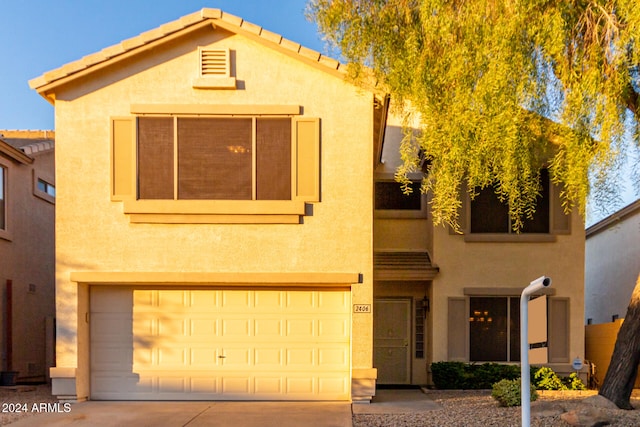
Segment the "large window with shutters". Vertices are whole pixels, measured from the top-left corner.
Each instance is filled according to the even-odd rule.
[[[142,114],[137,116],[113,118],[111,124],[111,200],[122,202],[131,222],[158,223],[300,223],[302,217],[310,212],[305,203],[320,202],[320,120],[289,113],[290,107],[274,107],[275,114],[249,114],[245,105],[227,114],[217,112],[223,107],[215,106],[215,114],[177,114]]]
[[[515,362],[520,360],[520,299],[515,290],[498,288],[496,293],[492,295],[487,288],[466,288],[466,297],[449,297],[447,308],[447,326],[448,360],[453,361],[478,362]],[[532,332],[532,322],[529,326],[529,338],[533,349],[543,349],[548,352],[548,363],[566,363],[570,361],[569,347],[570,335],[569,298],[561,297],[549,297],[541,301],[543,310],[546,314],[546,319],[539,318],[537,325],[544,324],[546,338],[531,341],[536,334]],[[531,307],[532,299],[529,311],[530,318],[535,311]]]
[[[138,119],[138,142],[137,162],[139,199],[199,200],[291,200],[291,118],[238,118],[143,117]]]

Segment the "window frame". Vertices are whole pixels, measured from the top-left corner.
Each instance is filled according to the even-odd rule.
[[[54,180],[48,177],[38,174],[34,169],[33,174],[33,195],[43,200],[52,204],[55,204],[56,196],[56,191]],[[43,191],[40,187],[40,183],[44,184],[45,189]],[[53,194],[49,193],[49,189],[53,189]]]
[[[548,243],[557,241],[557,235],[567,235],[571,234],[572,213],[565,213],[560,200],[561,187],[555,184],[549,179],[549,201],[548,205],[549,225],[549,229],[547,233],[513,233],[511,230],[507,233],[471,233],[471,198],[465,190],[461,195],[462,204],[460,212],[461,223],[463,226],[462,233],[464,241],[470,243],[496,242],[509,243]],[[452,229],[450,229],[450,234],[458,234]]]
[[[515,349],[519,351],[520,341],[520,330],[515,331],[511,329],[512,319],[514,310],[513,305],[515,303],[518,310],[517,326],[520,326],[519,311],[519,298],[516,296],[484,295],[472,295],[468,296],[468,304],[469,324],[467,337],[469,352],[469,362],[488,363],[494,362],[498,363],[510,363],[521,362],[521,354],[516,360],[511,353],[514,348],[512,340],[514,333],[517,338],[515,345]],[[485,299],[504,300],[507,304],[505,312],[506,316],[505,322],[507,329],[505,335],[505,360],[494,360],[476,359],[472,358],[473,351],[472,342],[472,324],[476,319],[472,320],[474,313],[471,313],[473,304],[472,300],[480,298]],[[483,319],[480,323],[484,322],[484,317],[482,313],[478,316]],[[492,321],[488,319],[486,321]]]
[[[320,202],[320,118],[301,116],[300,106],[206,106],[188,105],[152,106],[132,105],[132,116],[112,117],[110,130],[111,144],[111,201],[122,202],[124,212],[132,223],[256,223],[301,224],[303,217],[313,211],[307,207],[308,203]],[[137,197],[137,117],[164,117],[270,117],[291,119],[291,200],[142,200]]]
[[[171,119],[172,134],[171,167],[172,179],[171,188],[166,190],[172,194],[172,198],[144,198],[141,194],[141,159],[139,134],[136,142],[136,158],[137,172],[136,177],[137,191],[136,200],[164,200],[168,201],[193,200],[225,201],[230,200],[246,201],[269,200],[289,201],[293,199],[292,191],[294,184],[292,177],[293,169],[293,158],[291,154],[293,149],[293,119],[289,116],[262,115],[240,116],[242,117],[224,115],[208,116],[173,115],[171,116],[137,116],[136,121],[136,128],[139,132],[140,120],[151,118]],[[241,179],[250,182],[246,195],[250,197],[238,198],[231,197],[225,198],[187,197],[181,194],[185,192],[181,178],[187,174],[181,164],[187,159],[180,156],[187,151],[186,141],[193,140],[186,136],[181,139],[182,131],[187,127],[190,120],[219,120],[225,119],[242,121],[246,123],[238,123],[241,127],[233,130],[241,129],[250,138],[245,142],[250,154],[245,166],[249,168],[247,176],[242,175]],[[288,198],[263,198],[260,194],[259,176],[261,151],[260,134],[261,120],[288,120],[288,125],[289,152],[288,167],[289,171],[288,184]]]
[[[419,192],[420,202],[420,209],[378,209],[375,207],[376,199],[376,190],[375,186],[379,183],[397,183],[393,176],[393,175],[378,175],[374,181],[373,195],[374,193],[374,217],[381,219],[426,219],[428,216],[428,208],[427,195],[420,192],[421,176],[410,176],[412,183],[417,184],[418,188],[413,190]]]

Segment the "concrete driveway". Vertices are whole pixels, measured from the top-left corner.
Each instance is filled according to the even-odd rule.
[[[352,404],[347,402],[171,402],[91,401],[73,404],[53,406],[47,410],[58,409],[58,413],[54,412],[35,414],[10,424],[11,427],[31,427],[36,426],[59,427],[67,426],[80,427],[109,427],[113,426],[152,427],[297,427],[305,426],[322,427],[352,427],[352,414],[394,414],[426,412],[442,408],[419,389],[409,390],[378,390],[371,404]]]
[[[166,427],[198,427],[202,426],[213,427],[296,427],[304,426],[325,427],[352,427],[351,403],[347,402],[139,402],[90,401],[71,405],[68,413],[42,413],[11,423],[11,427],[31,427],[35,426],[60,427],[64,426],[85,427],[133,426]]]

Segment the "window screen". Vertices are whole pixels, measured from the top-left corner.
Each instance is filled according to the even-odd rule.
[[[247,200],[252,200],[252,120],[248,118],[239,119],[231,118],[178,118],[178,199]]]
[[[138,123],[138,190],[140,199],[174,199],[174,141],[173,118],[166,118],[139,118]]]

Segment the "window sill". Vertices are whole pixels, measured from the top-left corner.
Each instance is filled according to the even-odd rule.
[[[556,236],[552,234],[533,233],[527,234],[511,234],[489,233],[476,233],[470,234],[464,234],[464,241],[471,243],[485,243],[489,242],[500,243],[551,243],[556,241]]]
[[[305,215],[305,203],[301,201],[270,201],[228,200],[222,201],[200,200],[125,200],[123,205],[125,214],[129,214],[130,222],[135,223],[197,224],[234,223],[240,223],[297,224],[301,222],[301,217]]]

